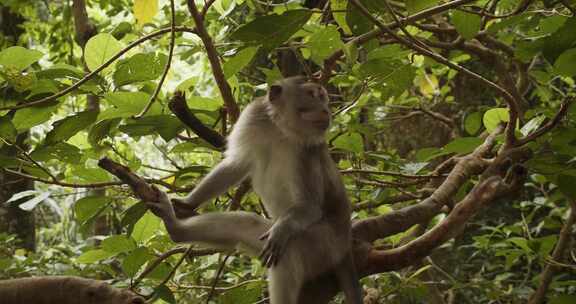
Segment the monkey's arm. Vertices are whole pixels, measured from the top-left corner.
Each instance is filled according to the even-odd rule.
[[[248,164],[233,161],[226,158],[221,162],[205,177],[201,181],[188,196],[182,199],[173,199],[176,208],[182,207],[188,209],[195,209],[205,202],[221,194],[229,188],[240,182],[247,176],[249,168]]]
[[[317,203],[313,201],[306,201],[306,202],[295,204],[282,216],[275,222],[271,229],[266,232],[260,239],[268,239],[260,255],[261,259],[267,267],[275,265],[283,252],[289,240],[295,235],[304,232],[312,225],[320,221],[323,216],[323,212],[321,206]]]

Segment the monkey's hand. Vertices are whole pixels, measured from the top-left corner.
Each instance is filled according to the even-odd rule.
[[[284,225],[279,225],[277,224],[273,225],[269,230],[260,237],[260,240],[267,240],[265,244],[263,249],[260,254],[260,258],[266,267],[271,267],[277,264],[281,256],[284,252],[287,244],[292,235],[288,228],[288,226]]]
[[[196,207],[189,203],[188,203],[183,199],[178,198],[174,198],[171,200],[173,205],[176,217],[180,219],[186,218],[194,216],[198,214],[196,211]]]
[[[171,219],[175,218],[175,214],[169,198],[166,193],[160,190],[154,186],[151,187],[155,193],[156,199],[155,201],[147,201],[145,202],[149,209],[157,216],[165,220],[167,219]]]

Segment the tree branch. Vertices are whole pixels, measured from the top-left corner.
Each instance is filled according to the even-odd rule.
[[[187,0],[189,12],[190,12],[195,23],[197,35],[200,37],[206,49],[207,56],[211,66],[214,78],[216,82],[227,110],[234,122],[238,119],[240,112],[239,108],[235,100],[230,87],[225,77],[216,48],[211,37],[208,33],[204,23],[204,16],[199,12],[194,0]]]
[[[565,250],[570,242],[572,231],[576,221],[576,201],[571,201],[568,219],[561,229],[558,240],[551,257],[552,261],[561,261]],[[529,299],[528,304],[539,304],[544,302],[546,293],[555,273],[558,269],[558,266],[553,264],[547,264],[541,275],[540,284],[536,290]]]
[[[176,92],[172,98],[168,105],[170,109],[176,116],[183,123],[189,128],[198,136],[216,148],[221,150],[225,145],[225,138],[217,132],[206,126],[191,112],[186,103],[185,95],[181,92]]]
[[[379,216],[364,219],[354,223],[352,229],[355,238],[363,240],[370,243],[378,239],[401,232],[406,230],[415,224],[428,220],[438,214],[442,207],[448,203],[457,192],[460,187],[474,174],[479,174],[487,167],[488,163],[483,157],[493,149],[496,140],[496,136],[502,132],[504,127],[500,126],[491,134],[487,137],[482,145],[478,147],[470,154],[457,159],[456,164],[447,177],[437,189],[427,198],[418,204],[410,206]]]
[[[574,98],[569,98],[561,104],[560,108],[554,117],[545,124],[538,129],[532,133],[528,134],[526,137],[519,139],[516,145],[521,146],[526,144],[536,139],[544,134],[548,132],[560,123],[560,122],[566,115],[570,106],[573,102]]]

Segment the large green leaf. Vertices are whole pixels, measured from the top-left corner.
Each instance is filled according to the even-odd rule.
[[[356,153],[360,153],[364,151],[364,148],[362,136],[358,133],[347,133],[338,137],[333,143],[334,147],[342,149],[348,151]]]
[[[576,76],[576,48],[573,48],[566,51],[559,56],[556,60],[554,64],[555,71],[560,75],[569,77]]]
[[[287,40],[303,26],[307,22],[311,15],[311,12],[307,10],[289,10],[280,15],[270,15],[259,17],[237,29],[231,36],[231,39],[243,41],[248,44],[257,45],[261,45],[267,48],[273,48],[281,44]]]
[[[129,118],[141,112],[148,102],[150,95],[143,92],[111,92],[104,95],[106,101],[114,106],[105,110],[98,115],[98,120],[102,120],[116,118]],[[155,102],[147,113],[147,115],[156,115],[161,113],[161,107],[158,102]]]
[[[16,128],[15,127],[7,116],[2,116],[4,117],[0,117],[0,148],[4,143],[3,139],[9,142],[13,142],[16,140],[17,132]]]
[[[431,7],[435,5],[440,1],[436,0],[405,0],[405,3],[407,11],[411,14],[413,14],[425,9]]]
[[[504,108],[494,108],[485,112],[483,118],[483,123],[488,132],[492,132],[499,124],[504,123],[509,121],[509,114],[508,109]]]
[[[45,142],[49,144],[61,141],[66,141],[80,131],[86,128],[94,123],[98,114],[98,111],[84,111],[55,122],[53,124],[53,128],[46,136]]]
[[[89,264],[95,263],[109,258],[114,256],[116,254],[100,249],[94,249],[96,250],[92,250],[85,252],[79,256],[76,260],[78,263]]]
[[[310,49],[311,55],[312,60],[318,64],[322,64],[324,60],[330,56],[334,52],[343,48],[344,44],[341,39],[340,34],[336,26],[332,25],[328,25],[324,27],[319,27],[308,39],[307,45]]]
[[[336,22],[345,34],[350,35],[352,34],[352,31],[346,20],[346,17],[347,13],[342,11],[346,11],[348,7],[348,0],[330,0],[330,5],[332,10],[332,14]]]
[[[562,174],[557,177],[557,183],[558,187],[563,194],[568,198],[571,200],[576,200],[576,176],[566,175]]]
[[[224,73],[227,79],[233,76],[239,72],[252,61],[253,58],[256,54],[259,48],[257,47],[247,47],[236,54],[231,58],[226,61],[223,66]]]
[[[475,137],[462,137],[454,140],[449,143],[443,148],[443,152],[448,153],[455,153],[464,154],[472,152],[475,148],[482,144],[483,140],[479,138]]]
[[[77,147],[64,142],[60,142],[55,144],[39,146],[31,153],[31,157],[38,161],[60,160],[61,161],[73,164],[79,163],[82,157],[81,152]]]
[[[139,270],[146,262],[155,257],[148,250],[147,248],[143,247],[139,247],[131,252],[122,262],[122,268],[126,274],[130,277],[135,276]]]
[[[44,53],[34,50],[29,50],[25,48],[18,46],[14,46],[5,49],[0,52],[0,64],[5,68],[13,68],[21,71],[25,69],[42,58]]]
[[[90,130],[88,136],[88,142],[93,146],[98,146],[103,139],[107,137],[113,137],[111,133],[119,124],[121,120],[120,118],[114,118],[112,119],[102,120],[93,126]]]
[[[162,221],[158,217],[154,216],[151,212],[146,212],[143,217],[139,219],[135,225],[131,235],[136,241],[140,243],[146,241],[159,232],[162,225]]]
[[[466,39],[470,39],[474,38],[481,28],[481,18],[479,15],[468,13],[462,11],[456,10],[458,11],[453,12],[451,21],[460,35]]]
[[[12,120],[12,122],[18,131],[19,133],[30,129],[35,126],[43,123],[50,119],[58,107],[58,103],[51,103],[48,105],[42,105],[20,109],[17,111]]]
[[[93,218],[101,212],[111,201],[111,197],[101,196],[88,196],[82,198],[75,202],[74,208],[76,219],[79,223],[84,223],[89,220]]]
[[[176,137],[176,135],[184,129],[184,125],[176,117],[169,115],[158,115],[156,116],[149,116],[141,118],[137,120],[131,120],[125,125],[120,126],[119,130],[131,136],[143,136],[158,133],[164,140],[168,141]]]
[[[136,54],[129,58],[121,61],[117,63],[115,71],[113,75],[114,83],[118,86],[144,81],[153,80],[159,77],[162,73],[168,57],[162,54],[146,53],[139,53],[141,54]]]
[[[115,254],[127,252],[136,249],[136,243],[130,238],[124,235],[113,235],[103,240],[101,244],[103,250]]]
[[[107,33],[102,33],[93,37],[86,43],[84,51],[84,58],[87,66],[92,72],[119,52],[123,48],[122,44],[118,41],[111,35]],[[106,69],[109,70],[110,66]]]
[[[464,124],[464,127],[466,131],[469,135],[473,135],[477,133],[480,129],[482,126],[482,114],[479,112],[475,112],[466,116]]]

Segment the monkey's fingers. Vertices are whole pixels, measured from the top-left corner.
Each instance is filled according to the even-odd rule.
[[[262,234],[259,238],[259,240],[264,240],[269,238],[270,233],[268,230],[266,233]]]

